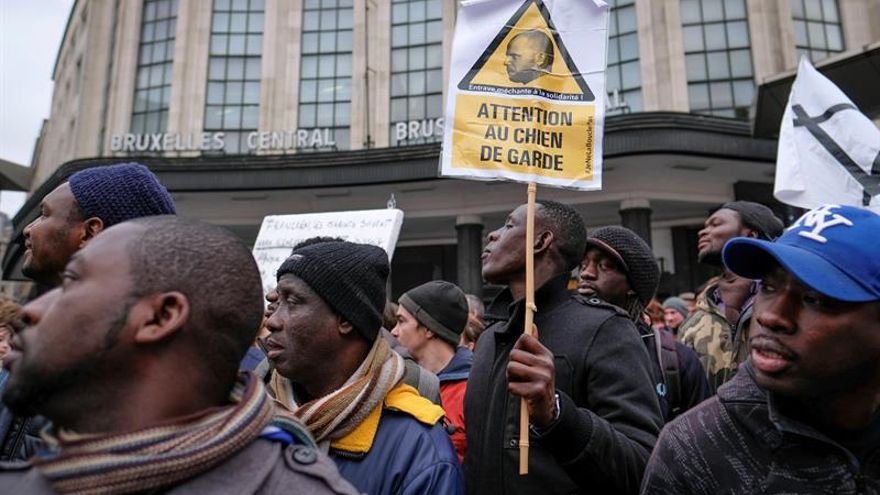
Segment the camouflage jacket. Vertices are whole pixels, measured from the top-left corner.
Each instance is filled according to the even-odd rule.
[[[679,332],[681,342],[695,350],[705,371],[712,395],[719,386],[731,379],[735,375],[740,364],[748,357],[747,338],[747,331],[739,331],[745,325],[729,323],[723,310],[712,296],[718,284],[711,284],[697,298],[695,312],[680,325]],[[743,313],[740,322],[744,322],[750,317],[751,311]]]

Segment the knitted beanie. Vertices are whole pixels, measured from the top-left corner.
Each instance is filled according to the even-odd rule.
[[[678,297],[669,297],[664,301],[662,305],[664,309],[673,309],[679,313],[685,318],[689,317],[689,312],[687,304],[682,298]]]
[[[416,318],[419,322],[441,338],[454,346],[458,346],[461,334],[467,324],[469,311],[466,297],[462,290],[454,284],[444,281],[431,281],[414,288],[402,295],[399,299],[399,303]]]
[[[146,166],[136,163],[124,163],[108,166],[92,167],[73,174],[69,179],[68,183],[76,200],[86,217],[97,217],[102,220],[105,228],[118,223],[135,218],[176,213],[174,202],[166,188],[160,183],[158,179]]]
[[[740,216],[743,225],[757,232],[760,239],[772,241],[779,237],[784,232],[784,225],[780,219],[766,206],[758,203],[747,201],[736,201],[723,204],[720,208],[736,211]]]
[[[631,230],[620,226],[604,226],[591,231],[587,239],[588,247],[596,247],[616,258],[621,264],[626,274],[627,280],[643,305],[647,305],[653,297],[658,287],[660,275],[659,268],[651,249],[644,240]]]
[[[388,256],[384,250],[376,246],[342,241],[334,241],[306,245],[295,249],[277,271],[277,279],[289,273],[300,278],[338,314],[347,321],[363,336],[371,343],[375,340],[382,325],[382,314],[386,300],[385,286],[389,271]]]

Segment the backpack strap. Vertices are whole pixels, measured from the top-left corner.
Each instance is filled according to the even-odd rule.
[[[420,366],[414,361],[410,359],[405,359],[405,373],[402,382],[416,389],[421,396],[440,406],[439,381],[436,375],[432,373]]]
[[[657,355],[660,363],[664,381],[667,387],[667,399],[670,409],[671,417],[674,417],[682,411],[681,405],[682,401],[679,360],[675,349],[676,343],[674,336],[670,332],[654,329]]]

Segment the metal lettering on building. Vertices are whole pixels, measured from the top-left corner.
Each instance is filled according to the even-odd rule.
[[[203,132],[192,134],[168,133],[142,134],[116,134],[111,136],[111,152],[170,152],[201,151],[222,151],[225,147],[226,136],[224,132]],[[247,135],[246,146],[248,151],[289,150],[312,148],[318,149],[327,148],[335,149],[336,143],[329,128],[307,129],[299,129],[290,131],[252,132]]]
[[[433,119],[415,120],[403,122],[398,122],[394,124],[394,131],[397,143],[409,140],[442,137],[443,133],[444,121],[443,117]]]

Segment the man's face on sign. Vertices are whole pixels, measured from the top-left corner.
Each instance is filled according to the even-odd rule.
[[[509,42],[506,53],[505,65],[508,77],[513,82],[526,84],[549,72],[552,61],[552,44],[544,33],[537,31],[529,31],[517,35]]]

